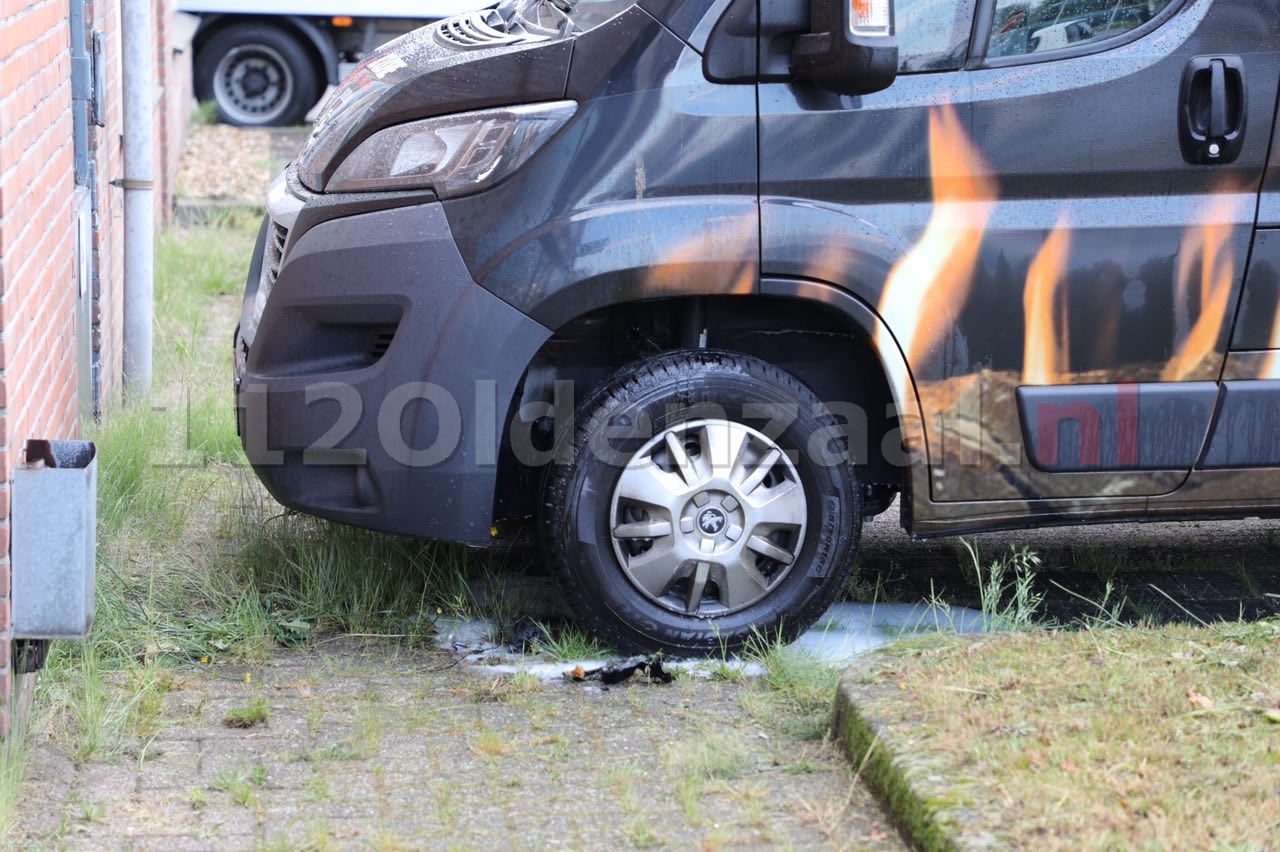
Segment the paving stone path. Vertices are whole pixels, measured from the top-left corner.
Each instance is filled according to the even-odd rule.
[[[203,666],[177,676],[165,696],[158,728],[116,756],[77,764],[67,757],[57,731],[37,731],[17,842],[29,848],[157,849],[500,848],[903,848],[878,804],[829,744],[795,739],[751,709],[760,686],[684,678],[671,685],[630,682],[607,689],[465,670],[447,653],[341,640],[311,650],[282,652],[253,667]],[[267,700],[267,721],[248,728],[227,728],[224,719],[260,697]]]

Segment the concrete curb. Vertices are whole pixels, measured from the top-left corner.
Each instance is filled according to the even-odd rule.
[[[942,773],[931,757],[914,746],[909,722],[900,722],[876,711],[892,701],[902,702],[895,689],[876,672],[877,653],[871,653],[853,665],[841,679],[835,699],[832,729],[852,766],[887,805],[895,822],[914,846],[926,850],[988,850],[1006,847],[994,834],[978,827],[977,812]]]

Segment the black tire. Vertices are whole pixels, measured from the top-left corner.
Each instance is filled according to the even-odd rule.
[[[216,102],[220,121],[237,126],[286,126],[301,123],[322,92],[320,77],[308,49],[291,33],[273,26],[253,23],[233,24],[215,33],[199,48],[194,65],[194,85],[198,100]]]
[[[839,594],[851,573],[861,527],[861,491],[851,464],[815,458],[810,445],[833,446],[828,430],[837,421],[807,388],[786,372],[752,357],[708,350],[684,350],[637,361],[616,373],[580,404],[573,433],[565,435],[544,480],[539,522],[544,552],[569,607],[584,625],[620,650],[695,656],[739,649],[754,636],[790,641],[815,621]],[[628,462],[650,461],[652,476],[693,490],[651,510],[627,495],[638,483],[632,478],[621,488]],[[791,564],[762,557],[758,548],[765,529],[756,498],[776,492],[790,502],[792,516],[805,521],[769,535]],[[713,431],[739,437],[734,463],[708,468]],[[799,415],[780,431],[748,406],[791,406]],[[650,540],[621,537],[622,525],[637,520],[660,534]],[[669,576],[657,568],[643,591],[640,566],[658,546],[650,565],[681,565]],[[739,548],[718,564],[702,554],[722,546]],[[767,478],[752,486],[753,472],[767,468]],[[693,469],[708,470],[720,479],[701,479]],[[742,493],[729,481],[741,475]],[[802,503],[797,503],[795,484],[802,486]],[[671,442],[685,448],[680,459]],[[743,514],[732,520],[733,505]]]

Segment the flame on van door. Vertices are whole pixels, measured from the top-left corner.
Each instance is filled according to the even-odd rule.
[[[1068,356],[1069,352],[1067,298],[1062,285],[1066,277],[1066,265],[1070,244],[1070,223],[1068,215],[1064,212],[1031,263],[1028,271],[1024,293],[1025,333],[1023,371],[1023,384],[1048,385],[1062,383],[1069,370]]]
[[[950,333],[969,296],[982,237],[997,197],[998,184],[969,138],[953,105],[932,106],[929,113],[929,155],[934,207],[918,242],[895,264],[888,277],[879,305],[881,315],[901,346],[912,369],[917,371]],[[894,345],[889,339],[879,339],[876,344],[882,348]]]

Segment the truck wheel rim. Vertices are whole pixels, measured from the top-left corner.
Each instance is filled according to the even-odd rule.
[[[699,617],[716,617],[743,610],[769,595],[794,567],[804,542],[808,513],[808,497],[791,459],[773,440],[745,425],[725,420],[707,419],[678,424],[653,437],[628,461],[613,490],[610,512],[610,538],[619,564],[630,583],[648,599],[672,612]]]
[[[295,83],[291,69],[281,54],[272,47],[260,43],[235,48],[222,57],[214,73],[214,92],[217,103],[227,117],[240,123],[253,124],[269,123],[280,117],[288,108]]]

